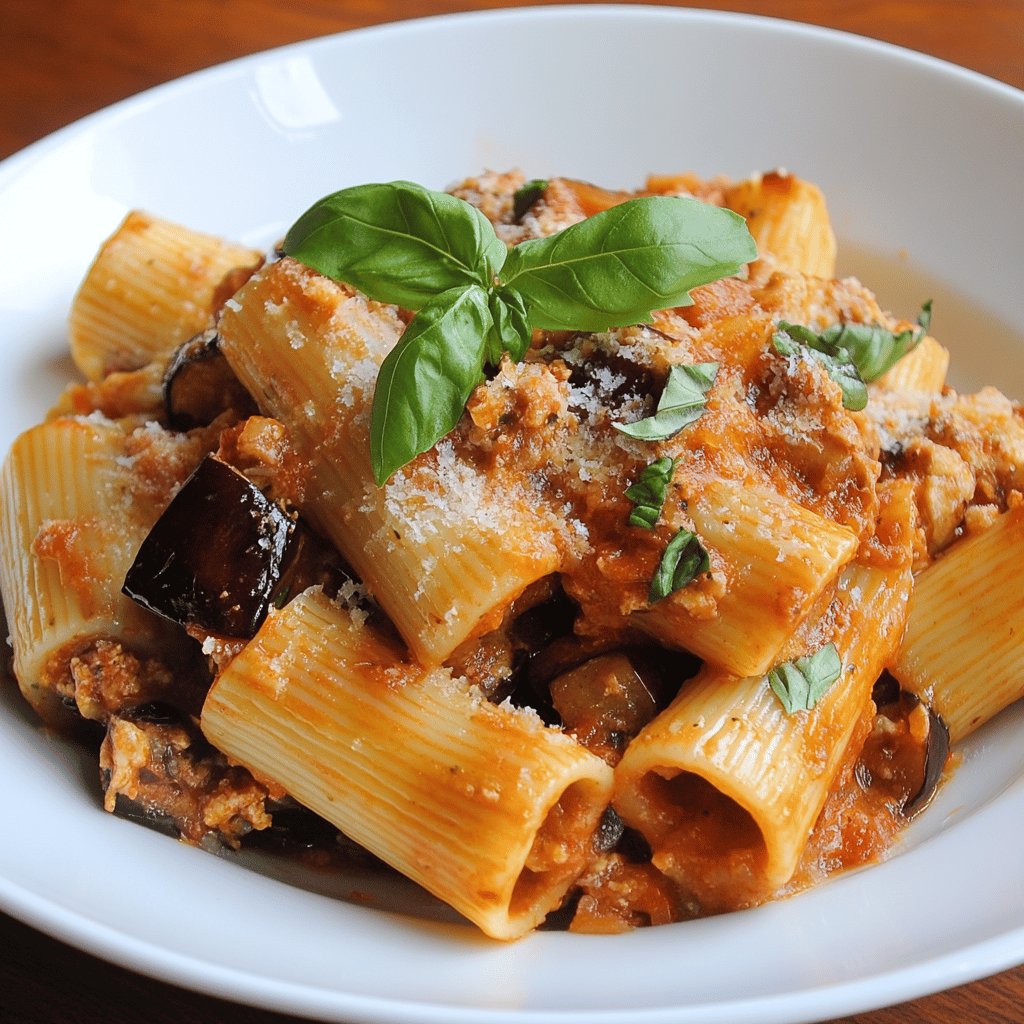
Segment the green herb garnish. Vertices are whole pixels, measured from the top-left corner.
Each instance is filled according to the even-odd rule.
[[[400,341],[381,365],[376,385],[370,432],[371,458],[378,485],[413,456],[428,449],[454,426],[473,389],[481,382],[491,320],[486,289],[477,284],[465,288],[446,291],[421,307],[404,332]]]
[[[686,586],[699,575],[710,570],[710,561],[708,553],[694,533],[681,528],[666,546],[649,588],[648,599],[651,604]]]
[[[813,654],[778,665],[769,672],[767,677],[769,684],[789,715],[802,710],[811,710],[839,677],[842,671],[842,663],[834,643],[828,643]]]
[[[735,273],[756,256],[756,247],[742,218],[730,211],[682,197],[655,196],[633,199],[600,212],[549,237],[524,241],[511,249],[500,275],[503,284],[520,292],[526,300],[532,326],[543,329],[596,332],[649,320],[653,310],[691,304],[689,290]]]
[[[702,415],[706,405],[706,397],[717,376],[718,363],[711,363],[671,366],[666,384],[658,401],[654,415],[629,424],[613,423],[614,427],[621,432],[639,440],[654,441],[669,439]]]
[[[488,290],[505,260],[506,249],[483,214],[473,206],[446,193],[434,192],[407,182],[360,185],[334,193],[318,201],[297,220],[284,237],[283,252],[327,276],[358,288],[371,298],[415,311],[442,293],[476,284]]]
[[[931,299],[923,303],[917,319],[918,329],[911,328],[895,333],[879,326],[850,323],[830,326],[821,335],[823,342],[834,346],[847,352],[865,383],[871,383],[880,377],[900,359],[915,347],[928,332],[931,320]]]
[[[523,184],[513,195],[513,218],[518,223],[530,209],[544,194],[548,186],[548,181],[544,179],[533,179]]]
[[[666,456],[657,459],[645,467],[638,480],[625,490],[625,495],[635,506],[629,517],[629,525],[646,529],[653,529],[659,519],[669,485],[671,481],[678,460]]]
[[[852,411],[858,411],[866,407],[868,396],[867,388],[848,352],[822,341],[823,336],[804,326],[781,321],[773,337],[773,344],[776,351],[785,356],[807,355],[822,364],[831,379],[841,388],[843,406]]]
[[[819,361],[842,390],[844,407],[853,411],[862,410],[869,399],[866,385],[877,379],[920,342],[929,329],[931,317],[931,299],[923,304],[917,321],[918,330],[908,329],[895,333],[879,326],[853,323],[834,324],[819,333],[805,326],[781,321],[773,337],[773,346],[782,355],[796,355],[804,352]]]
[[[406,182],[357,186],[337,192],[315,203],[286,233],[284,253],[328,276],[354,286],[373,299],[407,308],[416,314],[381,368],[371,416],[371,462],[377,485],[456,426],[471,390],[482,380],[485,367],[496,365],[505,351],[515,360],[523,357],[534,329],[598,331],[648,320],[652,310],[690,304],[689,290],[736,272],[756,256],[756,247],[741,216],[683,197],[641,197],[606,210],[555,235],[506,248],[483,215],[465,201]]]

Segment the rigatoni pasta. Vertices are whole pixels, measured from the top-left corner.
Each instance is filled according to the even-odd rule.
[[[250,270],[262,258],[260,253],[134,210],[129,214],[100,251],[76,295],[69,320],[69,344],[75,363],[86,377],[94,381],[113,371],[137,369],[159,359],[166,360],[180,344],[205,327],[216,305],[218,289],[229,272]]]
[[[568,736],[546,726],[530,712],[493,704],[442,668],[429,670],[403,660],[401,649],[388,644],[375,630],[316,591],[304,593],[271,619],[213,685],[203,709],[203,731],[213,743],[260,776],[271,778],[362,845],[453,906],[494,938],[513,939],[538,925],[556,907],[590,858],[589,841],[610,798],[612,769]]]
[[[851,530],[781,497],[773,490],[724,481],[710,482],[692,505],[691,513],[697,532],[712,553],[720,557],[731,580],[729,590],[718,602],[718,615],[710,620],[694,617],[676,605],[660,603],[633,615],[641,629],[653,636],[682,646],[727,671],[744,677],[764,673],[780,659],[780,651],[823,594],[835,584],[839,571],[855,554],[858,539]]]
[[[872,686],[896,649],[903,627],[911,585],[909,567],[884,570],[857,564],[844,570],[826,611],[796,630],[779,660],[791,660],[834,642],[844,665],[843,679],[806,714],[788,716],[764,676],[741,678],[708,664],[677,699],[634,738],[616,772],[616,804],[626,823],[640,830],[652,847],[652,862],[713,912],[759,903],[791,880],[814,823],[853,743],[861,743],[873,713]]]
[[[885,311],[861,281],[834,278],[835,238],[821,189],[791,173],[771,172],[740,181],[653,174],[637,192],[514,172],[471,177],[443,195],[403,182],[344,190],[314,206],[268,255],[134,212],[101,250],[71,309],[71,352],[88,383],[70,386],[41,425],[17,438],[0,475],[0,583],[22,692],[48,722],[90,718],[105,729],[99,760],[105,807],[202,845],[313,844],[320,862],[373,855],[437,895],[492,938],[513,939],[542,924],[605,932],[742,908],[795,892],[836,869],[886,856],[906,819],[927,804],[946,766],[947,749],[1024,693],[1018,552],[1024,543],[1024,413],[994,388],[959,396],[945,383],[950,354],[930,333],[925,306],[917,326]],[[390,401],[438,426],[430,443],[390,437],[403,458],[381,457]],[[661,236],[666,223],[707,226],[701,239]],[[695,276],[683,282],[657,260],[663,249]]]
[[[392,310],[384,309],[290,261],[281,261],[264,271],[230,303],[219,323],[221,344],[227,360],[266,413],[283,423],[300,458],[308,465],[300,507],[354,566],[421,662],[438,665],[472,634],[482,632],[527,586],[556,569],[558,559],[534,509],[492,492],[485,475],[449,445],[439,446],[429,465],[422,464],[382,491],[372,485],[369,460],[369,401],[380,362],[395,344],[403,326]]]
[[[121,584],[140,544],[164,507],[166,483],[147,488],[137,473],[140,463],[161,464],[165,473],[187,475],[198,458],[195,440],[174,438],[155,426],[132,429],[99,417],[59,418],[26,431],[15,442],[5,462],[0,483],[0,580],[14,651],[14,672],[27,699],[42,717],[53,724],[67,723],[69,700],[87,717],[99,717],[75,680],[83,659],[100,645],[115,644],[141,658],[174,650],[177,640],[169,624],[148,613],[121,593]]]
[[[935,709],[948,727],[952,742],[960,741],[1007,706],[1024,696],[1024,603],[1021,599],[1021,574],[1024,557],[1024,505],[1000,515],[983,533],[959,543],[919,574],[910,603],[906,634],[890,670],[903,687]]]

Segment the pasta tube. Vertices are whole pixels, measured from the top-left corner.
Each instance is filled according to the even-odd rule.
[[[891,670],[904,689],[916,694],[939,714],[949,729],[951,743],[956,743],[1024,694],[1024,600],[1020,581],[1024,566],[1024,506],[1002,515],[980,535],[958,542],[917,576],[904,638]]]
[[[379,488],[374,485],[369,456],[370,406],[379,363],[401,335],[403,325],[392,308],[375,304],[290,260],[283,260],[258,274],[228,305],[220,322],[221,348],[234,370],[264,412],[285,423],[291,443],[306,469],[301,508],[353,566],[421,662],[437,665],[465,640],[496,627],[505,609],[527,586],[556,569],[560,560],[549,531],[541,528],[538,513],[493,484],[485,472],[446,439]]]
[[[69,321],[69,341],[73,360],[89,380],[97,380],[112,371],[137,369],[155,361],[165,361],[179,345],[206,327],[217,303],[219,287],[229,273],[237,268],[252,268],[261,260],[261,253],[133,210],[101,248],[74,298]]]
[[[781,269],[823,278],[835,277],[836,242],[823,194],[815,184],[783,172],[771,172],[739,182],[725,190],[725,205],[746,218],[749,229],[757,244],[759,253],[770,254]]]
[[[444,669],[426,670],[406,661],[379,634],[314,589],[269,617],[255,638],[214,683],[203,710],[202,728],[211,743],[261,778],[269,778],[376,855],[454,907],[492,937],[512,940],[535,926],[560,902],[591,856],[591,837],[611,794],[611,769],[565,734],[545,727],[532,713],[495,705]]]
[[[833,599],[824,616],[804,625],[783,653],[786,660],[815,651],[828,642],[835,643],[845,669],[841,677],[811,710],[787,715],[765,677],[741,678],[709,665],[692,681],[684,685],[679,697],[633,740],[616,769],[614,805],[626,823],[640,830],[652,846],[654,864],[699,900],[706,913],[761,903],[790,879],[830,788],[853,745],[863,740],[873,684],[899,642],[911,586],[910,569],[883,570],[855,564],[843,570]]]
[[[875,381],[873,387],[884,391],[915,391],[940,394],[945,384],[950,358],[949,351],[931,336],[927,334],[914,348],[895,363],[888,371]]]
[[[171,647],[170,626],[120,593],[121,583],[138,547],[160,511],[155,499],[137,485],[127,434],[114,422],[92,417],[56,419],[26,431],[13,444],[0,477],[0,583],[14,650],[14,672],[25,697],[45,720],[58,724],[66,715],[62,700],[73,695],[70,673],[71,660],[99,640],[116,640],[135,654],[150,655]]]
[[[686,649],[736,675],[751,676],[766,672],[776,659],[779,650],[857,550],[857,537],[852,531],[802,507],[773,491],[730,481],[712,481],[689,507],[698,535],[726,573],[726,592],[718,599],[715,617],[693,615],[682,601],[670,598],[632,615],[640,629],[670,645]]]

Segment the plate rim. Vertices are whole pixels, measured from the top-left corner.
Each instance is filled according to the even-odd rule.
[[[617,1022],[678,1020],[683,1012],[687,1021],[786,1022],[819,1020],[824,998],[829,1000],[829,1012],[855,1012],[899,1002],[980,978],[1024,962],[1024,926],[949,953],[940,954],[911,966],[811,989],[697,1006],[670,1006],[632,1010],[518,1010],[441,1005],[364,996],[267,977],[183,955],[94,920],[0,876],[0,906],[12,916],[62,942],[164,982],[245,1004],[296,1014],[361,1014],[360,1021],[437,1021],[441,1013],[449,1021],[527,1021],[532,1024],[596,1021]],[[219,78],[231,78],[259,59],[332,46],[354,37],[380,38],[452,24],[574,17],[589,14],[610,20],[622,18],[757,26],[817,40],[838,42],[961,80],[1024,107],[1024,90],[929,54],[848,31],[765,15],[642,4],[558,4],[440,14],[360,27],[296,41],[217,63],[153,86],[78,118],[0,161],[0,192],[8,187],[50,153],[97,126],[133,116],[183,90],[207,87]],[[885,989],[880,998],[865,989]]]
[[[696,7],[677,7],[657,4],[589,3],[561,3],[548,5],[458,11],[361,26],[281,44],[208,65],[148,87],[80,116],[0,159],[0,189],[4,188],[31,162],[42,158],[50,149],[58,147],[79,132],[92,128],[93,123],[112,121],[134,112],[137,107],[161,101],[163,94],[204,84],[206,80],[237,73],[245,65],[257,59],[287,55],[291,51],[331,45],[339,40],[366,35],[383,37],[448,23],[568,17],[594,16],[612,19],[623,16],[684,21],[771,25],[777,31],[823,39],[843,40],[847,44],[893,58],[898,57],[937,72],[953,76],[1016,102],[1024,101],[1024,90],[975,70],[910,47],[846,30],[769,15]]]

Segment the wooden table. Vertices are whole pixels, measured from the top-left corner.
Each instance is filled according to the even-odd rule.
[[[208,65],[287,42],[395,19],[471,9],[523,5],[514,0],[297,0],[141,0],[134,4],[97,0],[1,0],[0,38],[5,46],[0,75],[0,158],[74,119],[145,88]],[[158,983],[96,960],[0,914],[0,1019],[21,1024],[74,1024],[101,1020],[109,1024],[286,1024],[294,1018],[233,1005]],[[1024,0],[772,0],[708,3],[676,6],[708,6],[822,24],[907,46],[968,67],[1024,89]],[[1024,966],[989,979],[889,1009],[855,1015],[835,1024],[1004,1024],[1024,1022]]]

